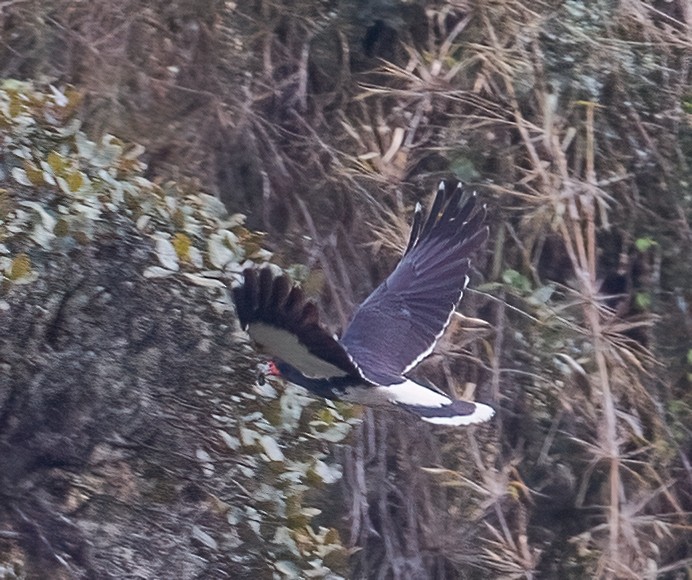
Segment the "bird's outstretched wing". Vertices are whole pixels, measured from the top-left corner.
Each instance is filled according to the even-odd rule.
[[[380,385],[400,384],[403,375],[415,366],[430,353],[446,328],[468,282],[469,256],[487,239],[488,229],[483,224],[486,213],[485,206],[476,211],[476,194],[465,194],[460,184],[451,192],[441,183],[426,220],[419,205],[416,209],[409,242],[401,260],[393,272],[363,303],[357,310],[341,341],[361,373],[366,379]]]
[[[231,290],[241,326],[261,349],[297,369],[308,378],[333,378],[343,376],[360,376],[344,347],[320,324],[316,305],[305,298],[304,292],[298,287],[293,285],[287,275],[275,275],[269,266],[259,270],[247,269],[243,272],[244,282]]]

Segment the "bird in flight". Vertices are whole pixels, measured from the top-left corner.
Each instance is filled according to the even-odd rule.
[[[433,424],[457,426],[488,421],[494,414],[493,408],[485,404],[452,399],[442,391],[415,382],[406,375],[429,355],[447,327],[469,281],[470,256],[488,238],[488,228],[483,224],[486,214],[485,206],[476,208],[476,194],[467,194],[459,183],[452,191],[441,182],[427,218],[417,203],[408,244],[396,268],[356,310],[342,337],[333,336],[320,324],[317,306],[284,274],[276,275],[270,267],[245,269],[243,273],[243,282],[232,290],[239,322],[260,350],[272,356],[271,371],[321,397],[378,407],[395,405]]]

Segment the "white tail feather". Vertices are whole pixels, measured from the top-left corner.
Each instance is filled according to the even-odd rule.
[[[407,379],[403,382],[396,385],[360,388],[348,388],[341,398],[348,401],[373,406],[385,406],[389,404],[394,404],[416,415],[427,422],[439,425],[460,426],[475,424],[487,421],[493,417],[495,413],[493,408],[485,404],[466,401],[453,400],[444,394]]]
[[[495,410],[490,406],[480,403],[473,403],[475,411],[468,415],[461,415],[430,417],[421,417],[421,419],[427,422],[439,425],[454,426],[464,426],[486,422],[494,416]]]

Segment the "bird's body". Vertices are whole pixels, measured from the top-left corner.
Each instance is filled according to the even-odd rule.
[[[320,325],[316,306],[306,299],[301,289],[293,285],[285,275],[275,275],[269,267],[245,270],[243,283],[232,290],[240,323],[257,345],[274,357],[275,369],[286,379],[322,397],[378,407],[396,405],[431,423],[449,425],[466,425],[486,421],[494,415],[493,408],[480,403],[453,400],[441,391],[419,384],[405,375],[430,353],[448,325],[468,281],[469,257],[487,238],[488,230],[483,224],[485,208],[475,211],[475,195],[465,197],[460,185],[451,193],[441,184],[428,217],[424,221],[421,206],[417,206],[408,245],[401,260],[393,272],[358,308],[341,339],[331,335]]]

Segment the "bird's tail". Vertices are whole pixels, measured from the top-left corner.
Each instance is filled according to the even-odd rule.
[[[379,388],[388,401],[416,415],[425,421],[435,424],[453,426],[459,426],[470,425],[487,421],[493,417],[495,413],[493,408],[485,404],[459,400],[453,400],[441,391],[427,387],[410,379],[405,379],[403,382]]]
[[[449,404],[441,406],[431,407],[397,403],[397,405],[409,412],[415,414],[423,420],[434,424],[450,426],[465,426],[485,422],[489,420],[494,416],[495,412],[493,408],[485,404],[459,400],[453,400]]]

